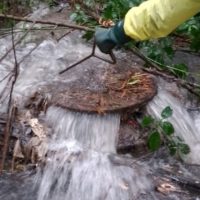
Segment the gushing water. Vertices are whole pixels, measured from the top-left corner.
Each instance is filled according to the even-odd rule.
[[[157,118],[160,118],[162,110],[167,106],[169,106],[173,109],[173,113],[172,117],[168,120],[172,123],[175,129],[176,133],[176,135],[183,139],[189,146],[191,151],[189,155],[184,158],[186,162],[192,163],[195,164],[200,164],[200,153],[199,155],[200,149],[200,117],[199,113],[194,119],[188,112],[186,108],[174,97],[172,95],[161,88],[158,92],[158,95],[149,103],[147,107],[149,114],[150,114]]]
[[[67,199],[74,200],[129,200],[137,198],[147,193],[152,187],[150,182],[146,177],[145,169],[142,169],[143,166],[137,163],[127,164],[125,159],[121,158],[116,155],[116,145],[120,119],[119,115],[114,114],[101,116],[69,112],[57,107],[51,107],[47,113],[47,123],[53,127],[53,134],[49,146],[47,156],[47,162],[42,174],[42,178],[38,195],[38,200],[63,200]],[[40,177],[41,173],[37,175]]]

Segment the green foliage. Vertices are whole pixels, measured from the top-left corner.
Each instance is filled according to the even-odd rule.
[[[143,1],[139,0],[120,0],[122,1],[117,0],[114,0],[110,1],[103,2],[105,3],[103,7],[104,8],[103,10],[102,17],[106,19],[112,19],[113,21],[117,21],[123,18],[124,18],[125,15],[130,8],[137,5]]]
[[[140,3],[144,1],[145,0],[120,0],[122,1],[116,0],[107,0],[109,1],[103,0],[96,0],[98,1],[90,0],[83,0],[82,3],[83,4],[87,6],[87,8],[89,8],[94,9],[96,5],[100,5],[96,7],[101,7],[101,17],[104,19],[111,19],[116,22],[124,18],[124,17],[127,12],[131,7],[139,5]],[[88,25],[92,24],[92,25],[96,24],[97,25],[92,18],[88,16],[87,12],[84,12],[86,11],[82,9],[81,4],[75,4],[75,9],[71,16],[71,20],[72,19],[78,23],[87,23]]]
[[[173,125],[169,122],[167,121],[163,121],[165,122],[161,123],[161,127],[163,131],[163,133],[169,136],[173,134],[174,133],[174,129]]]
[[[46,1],[50,8],[51,7],[58,5],[57,1],[53,0],[46,0]]]
[[[151,125],[154,121],[154,119],[150,116],[146,116],[143,118],[142,125],[141,123],[142,127],[147,127]]]
[[[3,2],[0,2],[0,12],[1,14],[6,12],[8,8],[7,9],[7,5]]]
[[[161,144],[161,140],[160,133],[156,131],[154,132],[152,132],[149,137],[148,142],[148,146],[150,150],[155,151],[159,149]]]
[[[161,115],[163,119],[165,119],[171,117],[173,113],[173,110],[168,106],[162,111]]]
[[[82,24],[86,24],[90,26],[92,26],[95,22],[94,20],[90,20],[90,17],[86,14],[85,13],[81,8],[82,7],[78,4],[75,4],[75,9],[76,11],[71,14],[70,19],[72,20],[77,22],[75,23]]]
[[[191,42],[190,46],[192,50],[199,51],[200,51],[200,14],[199,14],[195,16],[190,19],[186,22],[181,25],[177,30],[177,34],[178,32],[179,34],[188,36],[191,41]]]
[[[139,43],[139,47],[143,53],[145,53],[147,57],[151,58],[151,59],[160,63],[164,65],[167,60],[172,60],[172,59],[174,56],[174,52],[172,46],[172,38],[168,37],[164,38],[163,38],[156,40],[147,41],[141,42]]]
[[[184,79],[186,79],[187,76],[189,71],[188,70],[188,66],[186,64],[182,63],[180,64],[178,64],[172,65],[173,69],[172,68],[172,73],[178,77]]]
[[[159,120],[155,119],[150,116],[145,116],[143,119],[141,124],[143,128],[147,129],[149,130],[148,145],[148,146],[151,151],[155,151],[159,149],[162,143],[163,143],[167,146],[169,151],[171,155],[177,155],[179,156],[187,154],[190,152],[189,146],[188,145],[184,143],[184,141],[177,136],[174,135],[175,130],[171,122],[167,121],[168,118],[172,116],[173,112],[173,110],[168,106],[162,110],[161,115],[161,119]]]

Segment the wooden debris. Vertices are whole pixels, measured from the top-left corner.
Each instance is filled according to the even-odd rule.
[[[23,17],[19,17],[11,15],[0,14],[0,18],[10,19],[13,20],[18,21],[22,21],[32,23],[44,24],[53,25],[60,27],[64,27],[71,28],[79,30],[90,31],[94,32],[94,29],[93,29],[83,26],[73,24],[65,23],[59,23],[50,21],[38,20],[32,20],[28,18]]]
[[[175,186],[170,183],[166,183],[168,182],[164,183],[163,183],[158,186],[157,185],[157,189],[156,187],[157,191],[162,193],[165,194],[172,192],[175,192],[179,190],[175,187]]]

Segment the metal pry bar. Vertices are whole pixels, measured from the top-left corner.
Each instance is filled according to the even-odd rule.
[[[93,46],[92,53],[79,61],[75,63],[63,70],[58,73],[61,74],[62,74],[67,71],[83,62],[91,58],[91,57],[95,57],[106,62],[111,64],[115,64],[116,62],[116,58],[113,52],[111,51],[109,55],[110,55],[111,59],[111,60],[106,59],[98,56],[95,54],[96,46],[96,44],[94,40]]]

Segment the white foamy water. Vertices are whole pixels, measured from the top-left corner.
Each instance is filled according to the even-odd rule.
[[[173,110],[173,116],[169,118],[169,120],[173,125],[175,129],[175,134],[184,140],[186,144],[188,144],[190,148],[191,152],[189,155],[184,158],[186,162],[192,163],[195,164],[200,164],[200,153],[199,155],[200,149],[200,114],[197,114],[194,119],[188,112],[187,109],[183,106],[179,100],[174,97],[168,92],[160,88],[156,97],[148,104],[147,109],[150,115],[155,116],[158,120],[161,116],[161,112],[166,106],[170,106]]]
[[[130,200],[150,192],[152,185],[146,176],[146,172],[143,166],[135,162],[130,166],[121,158],[116,155],[116,145],[118,134],[120,119],[119,115],[114,114],[110,115],[101,115],[103,116],[69,112],[57,107],[51,107],[47,113],[47,121],[50,126],[53,127],[53,134],[49,144],[47,156],[47,162],[42,174],[38,172],[38,177],[42,176],[38,196],[38,200],[63,200],[67,199],[74,200]],[[116,161],[112,161],[120,159],[121,163],[116,164]]]

